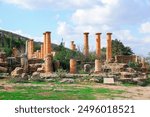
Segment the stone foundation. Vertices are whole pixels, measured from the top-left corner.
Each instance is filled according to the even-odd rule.
[[[116,56],[115,57],[115,62],[118,63],[123,63],[136,62],[137,60],[135,59],[137,59],[136,55],[129,55],[131,56],[127,55],[129,56],[125,55],[118,55]]]

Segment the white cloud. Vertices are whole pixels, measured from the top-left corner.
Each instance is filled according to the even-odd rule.
[[[68,26],[66,22],[58,22],[58,26],[57,31],[58,35],[62,35],[61,36],[69,34],[70,30],[69,32],[69,24]]]
[[[141,33],[150,33],[150,22],[146,22],[142,24],[141,25],[141,26],[139,30]]]
[[[127,30],[121,30],[117,31],[114,33],[117,39],[118,38],[119,40],[128,41],[132,40],[132,42],[135,38],[131,33],[131,31],[126,29]]]
[[[22,7],[28,9],[37,9],[42,8],[51,7],[59,9],[66,8],[85,8],[90,7],[93,5],[91,4],[96,4],[100,2],[102,0],[97,0],[93,1],[89,0],[60,0],[62,1],[58,0],[60,1],[54,0],[0,0],[2,2],[16,5],[22,8]]]
[[[145,43],[149,43],[150,45],[150,35],[145,37],[144,37],[143,41],[144,40],[143,42]]]

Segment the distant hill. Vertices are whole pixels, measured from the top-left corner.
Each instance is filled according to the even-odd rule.
[[[21,52],[19,53],[24,53],[25,51],[25,44],[26,40],[30,40],[29,39],[28,37],[25,37],[21,35],[13,33],[8,31],[2,30],[0,30],[0,51],[4,51],[6,52],[8,56],[10,56],[12,51],[12,48],[15,47]],[[35,51],[36,50],[40,49],[40,46],[41,42],[34,42],[35,47]],[[58,45],[54,44],[52,44],[52,48],[57,48]]]

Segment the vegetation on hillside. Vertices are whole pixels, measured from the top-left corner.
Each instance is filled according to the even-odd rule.
[[[113,57],[117,55],[133,55],[134,54],[131,48],[127,46],[124,45],[120,40],[116,39],[114,40],[112,40],[112,55]],[[106,48],[102,48],[102,52],[105,53],[106,52]]]

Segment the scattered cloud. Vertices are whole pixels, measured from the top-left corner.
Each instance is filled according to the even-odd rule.
[[[127,41],[127,40],[130,41],[131,39],[131,41],[135,40],[135,38],[132,34],[131,31],[126,29],[127,30],[121,30],[117,31],[114,33],[116,37],[120,40]]]
[[[150,44],[150,14],[147,12],[150,11],[150,0],[60,0],[7,0],[0,0],[0,1],[4,3],[16,5],[18,7],[31,10],[34,9],[45,9],[58,10],[56,17],[56,21],[58,21],[57,28],[57,34],[63,38],[64,38],[67,43],[66,45],[70,45],[70,40],[75,40],[78,45],[82,43],[81,39],[83,38],[83,32],[87,31],[90,32],[91,46],[94,46],[95,41],[93,41],[95,33],[98,32],[104,33],[102,35],[102,39],[105,40],[106,32],[113,32],[113,38],[117,38],[127,45],[132,47],[134,51],[138,52],[142,50],[148,50],[145,45],[146,45]],[[34,38],[38,41],[38,40],[42,40],[42,37],[34,37],[30,35],[26,34],[21,30],[16,30],[15,32],[22,35],[29,37]],[[64,12],[64,14],[69,11],[70,13],[66,20],[63,15],[59,14],[59,11]],[[59,43],[56,39],[54,42]],[[105,43],[103,40],[102,44],[105,45]],[[134,35],[135,31],[138,34]],[[129,27],[132,26],[132,28]],[[140,37],[143,36],[143,38]],[[1,24],[1,19],[0,22]],[[136,48],[141,48],[139,49]]]
[[[93,1],[89,0],[60,0],[62,1],[58,0],[60,1],[56,0],[0,0],[0,1],[5,3],[12,4],[16,5],[22,8],[22,7],[26,9],[35,9],[44,8],[48,6],[49,7],[54,7],[55,5],[55,8],[59,9],[74,8],[72,9],[77,8],[87,8],[92,6],[92,4],[96,4],[100,2],[102,0],[97,0]]]
[[[71,27],[65,22],[58,22],[58,26],[57,31],[58,35],[61,35],[62,36],[70,34],[70,29]]]
[[[146,22],[142,24],[141,25],[141,26],[139,30],[141,33],[150,33],[150,22]]]

